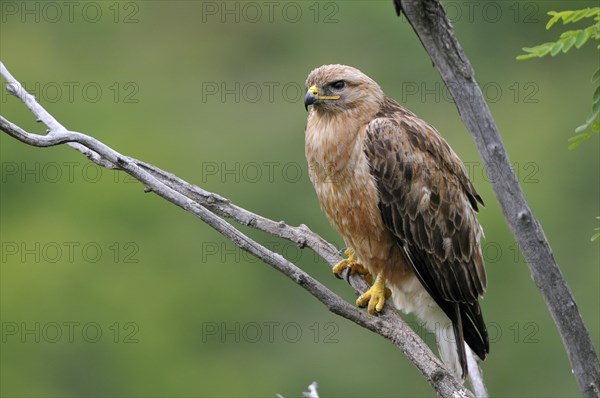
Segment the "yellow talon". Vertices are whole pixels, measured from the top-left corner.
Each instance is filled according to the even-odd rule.
[[[353,250],[349,248],[344,251],[344,254],[348,257],[345,259],[336,264],[332,269],[333,273],[340,277],[345,269],[349,268],[351,274],[357,273],[364,276],[365,280],[372,286],[373,281],[372,277],[368,270],[355,259]]]
[[[368,306],[368,312],[373,315],[377,312],[381,312],[385,304],[386,299],[391,296],[391,291],[385,287],[385,281],[382,275],[380,273],[376,279],[374,284],[363,294],[358,298],[356,302],[357,306],[362,307]]]

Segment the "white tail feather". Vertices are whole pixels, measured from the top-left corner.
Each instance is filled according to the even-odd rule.
[[[414,313],[419,319],[425,323],[425,326],[428,331],[435,334],[439,355],[444,364],[455,376],[460,382],[462,379],[462,371],[456,346],[456,342],[452,324],[450,320],[437,304],[425,290],[415,276],[411,284],[406,282],[402,289],[391,286],[393,302],[397,308],[407,313]],[[470,349],[465,342],[465,349],[467,353],[467,357],[472,354]],[[468,371],[470,372],[472,367],[468,363]]]
[[[449,322],[443,325],[438,324],[435,328],[436,341],[440,357],[446,366],[454,375],[458,380],[462,380],[462,370],[457,350],[455,338],[452,324]]]

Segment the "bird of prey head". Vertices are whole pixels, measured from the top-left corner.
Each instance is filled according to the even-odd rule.
[[[307,92],[304,101],[306,110],[312,104],[317,112],[328,113],[339,111],[355,111],[363,108],[368,109],[374,109],[380,106],[384,100],[384,93],[376,82],[355,68],[344,65],[334,64],[336,65],[327,65],[314,70],[310,73],[306,81]]]

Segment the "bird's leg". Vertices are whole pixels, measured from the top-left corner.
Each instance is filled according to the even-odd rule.
[[[384,306],[385,302],[391,295],[391,291],[385,287],[385,279],[381,273],[379,273],[376,279],[374,284],[363,294],[358,298],[356,302],[357,306],[362,307],[368,306],[368,312],[373,315],[376,312],[381,312]]]
[[[372,276],[367,269],[356,260],[354,256],[354,251],[348,247],[343,253],[348,257],[341,261],[334,266],[332,270],[337,277],[341,279],[344,270],[348,269],[351,274],[357,273],[363,276],[369,285],[373,285],[373,280]]]

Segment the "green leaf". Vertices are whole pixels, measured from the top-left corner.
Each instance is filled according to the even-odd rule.
[[[534,58],[536,58],[536,56],[531,54],[524,54],[516,57],[516,60],[520,61],[521,60],[526,60]]]
[[[592,112],[587,118],[584,124],[577,127],[575,130],[576,133],[580,133],[585,130],[595,122],[598,118],[600,114],[600,108],[597,106],[593,107]],[[599,104],[595,104],[593,105],[597,105]]]
[[[565,24],[570,23],[574,21],[576,16],[577,16],[577,12],[575,11],[571,11],[573,12],[570,12],[563,17],[563,24]]]
[[[522,50],[528,53],[534,53],[538,50],[537,49],[539,46],[535,47],[523,47]]]
[[[550,11],[549,13],[548,11],[548,15],[552,15],[552,17],[548,22],[546,26],[546,29],[549,30],[560,18],[560,13],[554,11]]]
[[[530,54],[524,54],[516,57],[516,60],[520,61],[521,60],[526,60],[534,58],[538,58],[534,55]]]
[[[593,95],[593,103],[597,103],[600,102],[600,84],[596,89]]]
[[[575,11],[572,21],[573,22],[577,22],[582,19],[584,18],[593,16],[594,15],[593,11],[590,15],[590,8],[586,8],[588,9],[583,9]]]
[[[550,53],[553,48],[553,45],[556,43],[545,43],[541,45],[540,46],[540,50],[537,55],[539,57],[543,57]]]
[[[598,133],[600,133],[600,120],[593,122],[591,128],[593,132]]]
[[[521,60],[539,57],[542,57],[548,54],[556,43],[551,42],[547,42],[534,47],[526,47],[522,50],[530,54],[524,54],[520,55],[515,59]]]
[[[581,15],[577,15],[574,21],[575,22],[576,22],[584,18],[589,18],[594,17],[596,20],[596,18],[600,18],[600,7],[594,7],[590,8],[584,9],[577,11],[578,14],[581,13]]]
[[[552,45],[550,55],[553,56],[557,55],[561,50],[563,46],[563,42],[562,41],[558,41]]]
[[[575,36],[571,36],[564,41],[564,45],[562,49],[563,53],[565,53],[569,51],[575,42],[576,40]]]
[[[584,18],[589,18],[594,17],[594,20],[600,20],[600,7],[595,7],[593,8],[588,8],[577,10],[567,10],[559,12],[551,11],[547,13],[551,17],[546,26],[547,31],[555,24],[562,19],[562,23],[565,24],[577,22]]]
[[[570,30],[564,32],[560,35],[560,39],[566,39],[572,36],[576,36],[576,35],[578,32],[578,30]]]
[[[586,30],[579,30],[577,35],[576,40],[575,46],[576,48],[580,48],[589,38],[589,32]]]
[[[590,133],[582,133],[584,134],[579,134],[569,138],[568,141],[570,143],[568,147],[568,150],[573,150],[579,146],[588,139],[592,137]]]

